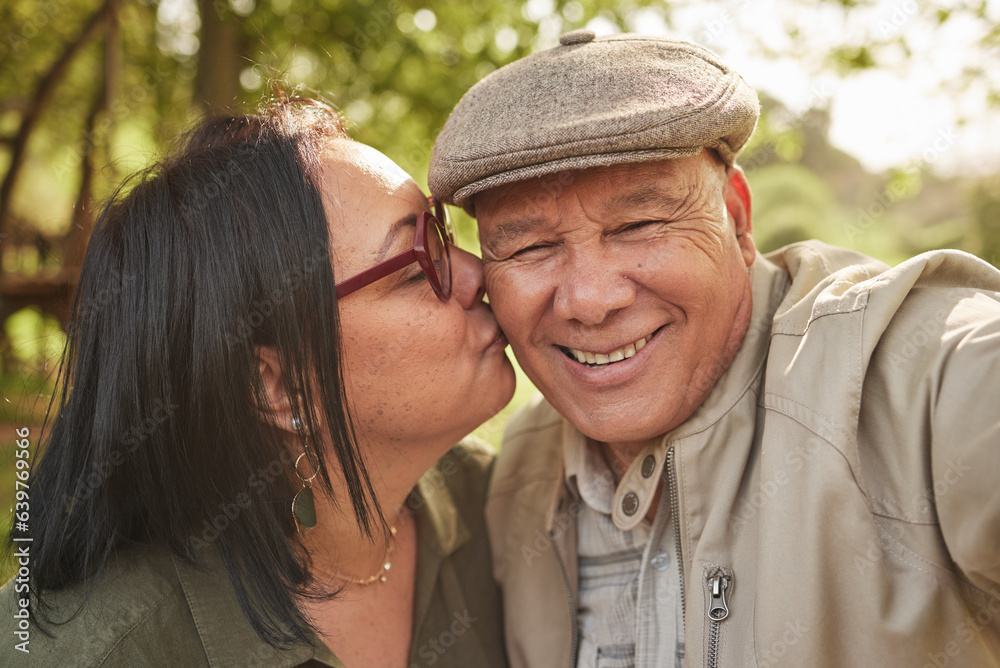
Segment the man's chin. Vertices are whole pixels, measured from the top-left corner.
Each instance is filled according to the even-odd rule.
[[[554,404],[557,410],[584,435],[595,441],[608,444],[644,441],[660,437],[672,428],[670,424],[666,424],[659,420],[651,420],[648,412],[637,413],[630,411],[616,412],[612,409],[596,410],[579,409],[575,407],[564,410]]]

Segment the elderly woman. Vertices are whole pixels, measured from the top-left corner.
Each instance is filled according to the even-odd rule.
[[[118,192],[98,220],[81,274],[54,425],[32,477],[29,532],[30,544],[30,593],[13,580],[3,588],[6,657],[20,656],[10,640],[27,625],[31,660],[37,665],[299,666],[504,665],[502,631],[481,514],[490,455],[483,447],[459,440],[509,402],[515,384],[503,337],[484,297],[480,261],[451,245],[450,232],[415,183],[383,154],[346,138],[332,109],[311,100],[283,100],[257,114],[209,120],[194,131],[181,150]],[[33,622],[18,624],[26,602]]]

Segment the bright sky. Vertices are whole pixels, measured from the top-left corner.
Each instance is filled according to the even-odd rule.
[[[964,91],[959,85],[964,68],[991,66],[975,59],[982,54],[971,47],[988,27],[984,23],[958,16],[937,27],[934,20],[924,16],[919,0],[878,0],[872,6],[845,10],[833,4],[804,4],[796,0],[736,0],[724,4],[710,3],[675,4],[670,27],[657,9],[641,10],[631,17],[627,30],[691,38],[716,51],[752,85],[780,100],[794,110],[829,104],[831,112],[830,138],[833,144],[855,156],[871,171],[924,162],[940,173],[988,173],[1000,170],[1000,110],[986,106],[986,81],[974,78]],[[901,48],[889,53],[888,66],[842,78],[821,69],[820,58],[838,43],[869,44],[873,39],[892,38],[904,35],[913,55],[907,58]],[[789,27],[797,25],[810,48],[806,54],[764,57],[760,44],[774,53],[791,54],[794,44],[787,33]],[[598,17],[590,25],[598,34],[616,31],[611,23]],[[1000,24],[1000,0],[988,0],[989,19]],[[935,6],[948,5],[947,0],[938,0]]]

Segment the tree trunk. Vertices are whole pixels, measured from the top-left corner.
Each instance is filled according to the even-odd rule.
[[[239,78],[240,72],[246,64],[242,27],[223,0],[197,0],[202,23],[198,59],[198,70],[195,97],[209,112],[235,111],[240,105],[242,94]]]
[[[11,212],[11,199],[18,176],[25,159],[28,142],[35,125],[39,119],[42,109],[51,97],[73,59],[97,29],[102,26],[108,14],[113,11],[112,0],[108,0],[90,18],[81,31],[80,35],[66,47],[51,69],[41,80],[23,115],[21,125],[13,141],[13,149],[8,170],[0,187],[0,255],[2,251],[5,236],[3,232]]]

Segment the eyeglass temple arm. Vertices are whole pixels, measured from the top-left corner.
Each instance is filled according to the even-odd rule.
[[[415,249],[411,248],[359,274],[336,285],[336,298],[341,299],[351,293],[390,274],[403,268],[416,261],[417,257]]]

